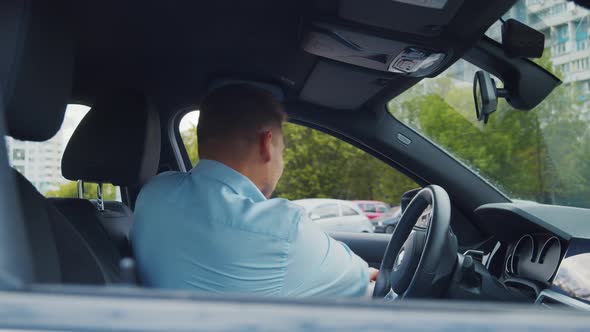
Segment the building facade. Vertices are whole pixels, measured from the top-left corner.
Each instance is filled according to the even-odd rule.
[[[8,137],[6,139],[8,153],[10,165],[26,177],[40,192],[44,194],[48,191],[57,189],[57,186],[65,182],[61,173],[61,157],[63,153],[64,145],[61,135],[58,134],[48,141],[42,142],[35,142],[21,141]]]
[[[553,65],[561,72],[564,83],[577,83],[583,92],[590,92],[590,50],[589,29],[590,11],[576,5],[572,2],[564,0],[520,0],[506,16],[511,17],[523,22],[541,32],[545,35],[545,47],[549,49]]]
[[[62,176],[61,167],[61,160],[66,146],[75,129],[89,108],[82,105],[68,105],[61,128],[56,135],[47,141],[41,142],[20,141],[6,136],[6,142],[9,161],[10,165],[22,174],[43,194],[49,191],[58,189],[60,185],[69,182]]]
[[[504,17],[504,19],[513,18],[528,25],[541,32],[545,35],[545,48],[549,50],[551,59],[554,66],[562,75],[562,79],[565,84],[574,83],[578,85],[581,92],[586,93],[590,92],[590,46],[589,31],[590,11],[576,5],[572,2],[565,0],[519,0]],[[477,67],[460,60],[448,70],[447,74],[460,82],[472,83]],[[498,21],[488,31],[486,35],[501,43],[501,25]]]

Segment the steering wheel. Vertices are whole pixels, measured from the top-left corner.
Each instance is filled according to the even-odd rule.
[[[446,191],[441,186],[431,185],[424,188],[417,193],[408,205],[396,226],[386,250],[380,267],[380,271],[374,287],[373,297],[391,299],[413,297],[437,297],[442,295],[447,289],[457,261],[457,240],[450,227],[451,211],[450,199]]]

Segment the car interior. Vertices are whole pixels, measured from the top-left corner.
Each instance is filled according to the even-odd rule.
[[[260,83],[280,93],[290,122],[316,129],[356,146],[408,176],[425,189],[409,191],[401,198],[403,214],[393,234],[341,233],[331,234],[380,271],[373,298],[388,301],[412,298],[515,302],[557,307],[590,308],[587,301],[552,290],[558,266],[573,249],[590,253],[590,210],[514,201],[418,132],[403,124],[385,110],[387,103],[417,83],[439,75],[462,58],[499,78],[510,97],[507,101],[515,108],[529,110],[543,101],[562,81],[524,56],[509,56],[503,45],[483,34],[517,1],[435,1],[379,0],[368,2],[351,0],[219,1],[66,1],[9,0],[0,2],[0,71],[4,134],[18,140],[39,142],[50,139],[60,128],[67,103],[77,103],[92,106],[66,145],[61,170],[67,180],[96,183],[120,186],[122,202],[80,198],[45,198],[24,176],[4,163],[1,179],[2,244],[0,284],[3,289],[20,289],[25,285],[98,286],[108,289],[124,284],[142,289],[141,277],[135,270],[128,234],[132,224],[134,203],[143,184],[162,171],[190,171],[192,165],[177,128],[184,114],[197,108],[204,95],[218,86],[234,82]]]

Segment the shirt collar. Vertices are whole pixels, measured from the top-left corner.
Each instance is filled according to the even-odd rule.
[[[229,187],[238,194],[249,198],[256,202],[264,201],[266,198],[250,179],[237,171],[220,162],[207,159],[201,159],[195,167],[190,173],[196,175],[205,176],[220,181]]]

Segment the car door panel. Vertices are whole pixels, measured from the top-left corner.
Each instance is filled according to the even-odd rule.
[[[380,264],[391,236],[390,234],[380,234],[358,233],[331,232],[330,235],[335,239],[344,243],[355,253],[369,263],[370,266],[378,268]]]

